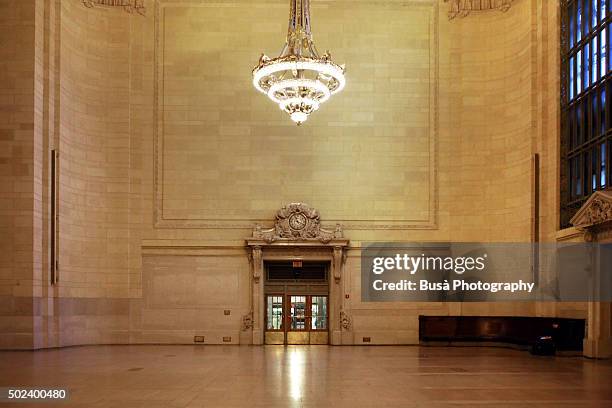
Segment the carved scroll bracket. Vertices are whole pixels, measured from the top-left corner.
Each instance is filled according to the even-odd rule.
[[[457,17],[466,17],[472,12],[479,11],[498,10],[504,12],[508,11],[511,7],[513,0],[443,0],[450,5],[449,6],[448,18],[451,20]]]
[[[253,276],[255,283],[259,282],[263,272],[263,261],[262,250],[261,246],[252,246],[251,249],[250,261],[252,266]]]
[[[338,283],[340,282],[343,268],[346,260],[346,254],[342,246],[334,246],[333,251],[333,274],[335,282]]]

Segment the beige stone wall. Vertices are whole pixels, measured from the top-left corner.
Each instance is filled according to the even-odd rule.
[[[539,0],[516,0],[509,12],[483,12],[449,21],[444,1],[315,1],[313,5],[314,38],[321,50],[331,49],[337,61],[347,63],[349,84],[299,129],[250,84],[250,69],[263,51],[273,56],[283,43],[288,6],[281,0],[214,2],[195,0],[148,0],[146,16],[105,8],[86,9],[80,0],[61,0],[59,10],[46,0],[36,23],[43,91],[34,98],[40,106],[41,130],[27,128],[34,122],[34,101],[24,120],[12,114],[0,140],[14,152],[0,163],[15,173],[36,162],[39,170],[3,178],[0,212],[3,224],[0,291],[8,298],[25,288],[15,276],[40,282],[34,303],[40,304],[37,347],[89,343],[191,343],[194,335],[204,335],[207,343],[242,342],[240,323],[250,304],[249,266],[244,241],[255,223],[271,225],[275,211],[288,202],[303,201],[320,210],[325,224],[342,223],[351,244],[343,281],[344,307],[353,317],[354,338],[371,337],[373,343],[417,343],[419,314],[585,316],[584,304],[365,304],[360,301],[359,246],[368,241],[449,241],[528,242],[534,239],[533,154],[541,154],[540,240],[555,241],[558,227],[558,3]],[[50,288],[46,274],[48,151],[52,146],[60,150],[60,284]],[[40,185],[40,229],[27,223],[34,212],[34,191],[17,191],[23,180],[28,185]],[[29,48],[3,44],[0,52],[22,56],[26,67],[34,64]],[[17,78],[24,66],[0,64],[0,75]],[[19,107],[16,88],[0,94],[6,106]],[[34,139],[42,149],[26,157],[16,155]],[[23,20],[3,12],[10,31]],[[30,236],[36,237],[42,255],[35,255]],[[24,253],[23,262],[5,253]]]
[[[2,312],[2,346],[16,348],[33,348],[93,343],[119,343],[128,341],[129,228],[128,223],[129,187],[129,71],[129,16],[118,10],[93,10],[85,8],[80,1],[42,1],[3,2],[2,25],[4,41],[1,50],[5,53],[2,66],[3,104],[3,150],[8,154],[3,158],[2,201]],[[60,282],[52,287],[50,283],[50,153],[53,148],[59,151],[59,264]]]
[[[35,7],[32,1],[13,0],[0,3],[0,36],[2,40],[0,48],[0,316],[0,347],[31,347],[33,342],[32,299],[33,289],[32,274],[37,258],[33,239],[35,227],[34,214],[35,202],[34,103]]]
[[[61,122],[60,145],[61,154],[60,199],[60,231],[61,295],[75,297],[127,297],[128,275],[128,206],[130,164],[129,121],[130,110],[129,87],[130,74],[129,57],[129,15],[119,10],[100,10],[84,8],[81,1],[62,2],[61,19]]]
[[[130,110],[130,69],[129,60],[130,16],[121,10],[91,9],[84,7],[81,1],[61,1],[59,58],[60,62],[60,135],[59,140],[60,162],[59,262],[60,282],[57,296],[68,299],[76,306],[66,314],[59,307],[60,325],[60,345],[71,344],[127,341],[128,313],[128,302],[120,300],[128,298],[129,266],[129,242]],[[111,316],[104,305],[116,303]],[[79,307],[80,302],[88,302],[89,307]],[[90,299],[104,299],[97,303]]]
[[[472,14],[466,18],[450,21],[452,58],[450,65],[455,110],[451,124],[454,136],[449,154],[449,187],[453,192],[450,226],[450,241],[470,242],[528,242],[532,240],[533,217],[532,212],[534,201],[532,194],[534,172],[532,166],[533,155],[538,151],[533,148],[535,99],[538,91],[535,84],[537,73],[535,62],[537,56],[536,52],[534,27],[537,23],[537,16],[533,14],[534,1],[517,1],[507,13],[491,12],[485,14]],[[468,303],[449,305],[448,310],[449,315],[508,315],[529,316],[535,314],[534,304],[502,302],[498,303]],[[418,315],[412,321],[417,324]]]
[[[251,289],[248,261],[242,250],[216,250],[192,251],[146,255],[143,259],[143,299],[132,300],[130,341],[134,343],[192,343],[195,335],[204,336],[205,344],[219,344],[224,343],[239,344],[242,319],[250,310],[249,302]]]
[[[176,227],[241,224],[248,227],[255,220],[268,221],[271,213],[283,203],[295,201],[309,202],[326,215],[327,221],[365,227],[379,223],[423,225],[433,225],[434,168],[435,112],[436,40],[437,10],[428,3],[406,7],[394,5],[372,7],[363,2],[315,5],[318,44],[330,49],[349,66],[351,82],[346,91],[313,115],[307,126],[298,128],[284,117],[278,107],[253,91],[248,71],[261,51],[276,52],[283,41],[281,22],[286,21],[287,5],[283,3],[253,8],[251,2],[237,1],[229,8],[206,2],[161,2],[158,21],[157,84],[159,130],[156,136],[159,150],[154,158],[158,166],[158,224]],[[409,31],[400,21],[412,21]],[[386,26],[381,21],[398,21]],[[267,27],[263,21],[277,22]],[[220,25],[219,20],[234,23]],[[355,33],[348,39],[345,33]]]
[[[536,18],[531,11],[533,1],[519,1],[506,13],[490,12],[485,15],[474,14],[465,18],[446,22],[449,37],[450,59],[447,69],[451,78],[449,103],[451,103],[450,141],[448,153],[448,184],[444,186],[452,191],[450,239],[454,241],[519,242],[529,241],[531,232],[532,174],[531,164],[534,112],[535,53],[533,28]]]

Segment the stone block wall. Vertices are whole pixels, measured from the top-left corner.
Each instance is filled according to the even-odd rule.
[[[146,0],[146,15],[130,14],[119,8],[86,8],[80,0],[28,0],[1,4],[0,31],[17,40],[0,43],[0,88],[0,190],[0,320],[2,347],[38,347],[106,343],[191,343],[194,335],[204,335],[207,343],[240,342],[242,318],[250,309],[250,269],[244,242],[255,224],[271,225],[276,210],[288,202],[303,201],[320,210],[324,224],[341,223],[351,244],[342,285],[348,297],[343,305],[353,318],[354,339],[370,336],[374,344],[412,344],[418,342],[418,315],[425,314],[586,316],[584,304],[368,304],[360,302],[359,247],[370,241],[451,241],[522,242],[555,240],[558,228],[558,3],[539,0],[516,0],[506,13],[491,10],[448,21],[448,4],[440,0],[418,2],[318,1],[312,4],[314,38],[321,50],[330,49],[337,61],[347,63],[348,86],[297,129],[276,106],[252,88],[249,71],[263,51],[273,56],[284,42],[287,12],[286,2],[237,0],[221,4],[202,0]],[[51,286],[49,278],[49,151],[59,150],[59,284]],[[535,237],[532,159],[537,152],[541,158],[540,233]]]
[[[35,64],[35,4],[30,1],[11,0],[0,3],[0,232],[0,348],[30,348],[33,343],[33,272],[40,260],[34,242],[36,224],[35,219],[35,197],[36,193],[35,178],[35,84],[34,80]]]

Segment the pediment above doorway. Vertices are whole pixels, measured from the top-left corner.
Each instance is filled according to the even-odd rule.
[[[612,190],[606,190],[594,192],[571,220],[571,224],[577,228],[583,230],[599,226],[612,221]]]
[[[336,283],[340,281],[342,267],[346,259],[346,249],[349,245],[349,240],[344,238],[341,224],[336,224],[334,231],[322,228],[319,211],[303,203],[290,203],[277,211],[273,228],[264,228],[260,225],[256,225],[253,230],[252,237],[246,239],[246,244],[250,249],[250,260],[253,267],[254,282],[258,283],[262,273],[263,266],[262,262],[266,255],[289,258],[312,259],[329,258],[332,263],[333,276]]]

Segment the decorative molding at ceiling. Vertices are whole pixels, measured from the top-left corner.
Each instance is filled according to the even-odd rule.
[[[474,11],[481,11],[498,10],[505,12],[509,10],[514,0],[444,0],[444,2],[450,3],[450,8],[448,14],[449,21],[457,17],[465,17]]]
[[[122,7],[126,12],[131,13],[135,12],[142,15],[145,15],[146,9],[144,4],[144,0],[83,0],[83,4],[87,7],[92,8],[96,6],[113,7]]]

